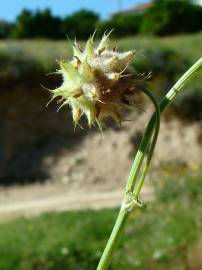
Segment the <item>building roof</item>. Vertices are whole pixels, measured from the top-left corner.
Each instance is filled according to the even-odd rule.
[[[136,13],[142,12],[148,8],[151,7],[152,3],[150,2],[147,3],[139,4],[132,7],[128,9],[124,10],[122,10],[111,15],[120,14],[134,13],[138,12]]]
[[[148,8],[151,7],[152,4],[150,3],[145,3],[143,4],[139,4],[127,10],[124,11],[126,12],[130,12],[143,11]]]

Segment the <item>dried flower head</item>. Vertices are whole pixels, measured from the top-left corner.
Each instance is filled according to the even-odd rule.
[[[105,118],[107,117],[111,117],[119,123],[123,121],[120,112],[123,108],[132,106],[132,98],[134,94],[134,88],[137,83],[137,78],[135,78],[134,74],[130,74],[128,70],[128,64],[133,59],[134,51],[122,52],[117,52],[116,49],[110,49],[109,44],[109,37],[110,33],[103,36],[99,44],[95,49],[94,45],[93,36],[88,40],[84,50],[80,48],[76,41],[73,46],[74,57],[69,63],[62,61],[59,62],[60,68],[57,73],[62,75],[63,79],[62,85],[58,88],[51,91],[53,95],[51,100],[60,97],[61,107],[67,104],[71,107],[74,122],[76,126],[83,114],[86,116],[88,121],[89,126],[96,124],[101,127]]]

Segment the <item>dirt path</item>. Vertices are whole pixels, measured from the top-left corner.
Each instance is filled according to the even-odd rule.
[[[67,192],[42,198],[28,199],[21,201],[19,200],[1,203],[0,206],[0,220],[2,221],[8,218],[12,218],[18,216],[25,216],[36,215],[47,212],[54,211],[70,210],[87,209],[94,209],[109,208],[118,207],[122,199],[122,192],[120,189],[115,191],[95,192],[84,192],[80,193],[72,192]],[[149,188],[144,188],[142,196],[146,201],[150,200],[152,195],[152,190]]]

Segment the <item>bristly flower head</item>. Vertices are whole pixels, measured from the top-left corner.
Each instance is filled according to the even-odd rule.
[[[111,117],[120,124],[122,122],[122,118],[120,115],[120,111],[125,107],[131,107],[132,97],[134,93],[134,88],[137,83],[137,79],[132,74],[128,74],[128,64],[133,59],[134,51],[122,52],[116,52],[116,49],[110,49],[109,44],[109,33],[103,36],[98,46],[95,48],[93,39],[93,35],[87,42],[84,51],[80,48],[76,41],[73,46],[73,58],[69,63],[62,61],[59,62],[60,68],[56,73],[61,74],[63,78],[63,84],[58,88],[51,91],[53,95],[51,100],[60,97],[61,107],[67,104],[71,107],[74,122],[76,126],[83,114],[86,116],[88,121],[89,126],[96,124],[101,128],[103,121],[106,117]]]

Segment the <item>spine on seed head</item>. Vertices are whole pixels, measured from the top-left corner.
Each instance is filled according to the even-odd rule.
[[[128,72],[128,65],[134,57],[134,51],[122,52],[117,52],[115,48],[111,50],[109,43],[109,37],[110,33],[104,34],[98,46],[95,47],[93,36],[89,38],[83,51],[75,40],[73,47],[73,59],[69,62],[60,61],[59,64],[60,68],[55,72],[62,76],[63,80],[62,85],[55,90],[51,90],[52,96],[51,102],[54,98],[59,98],[60,105],[59,109],[65,105],[69,105],[71,107],[73,120],[76,126],[78,123],[82,116],[85,115],[87,119],[89,126],[96,124],[101,128],[105,118],[110,117],[120,124],[123,121],[120,113],[123,108],[131,106],[132,98],[131,98],[135,93],[134,88],[136,84],[136,80],[134,75]]]

